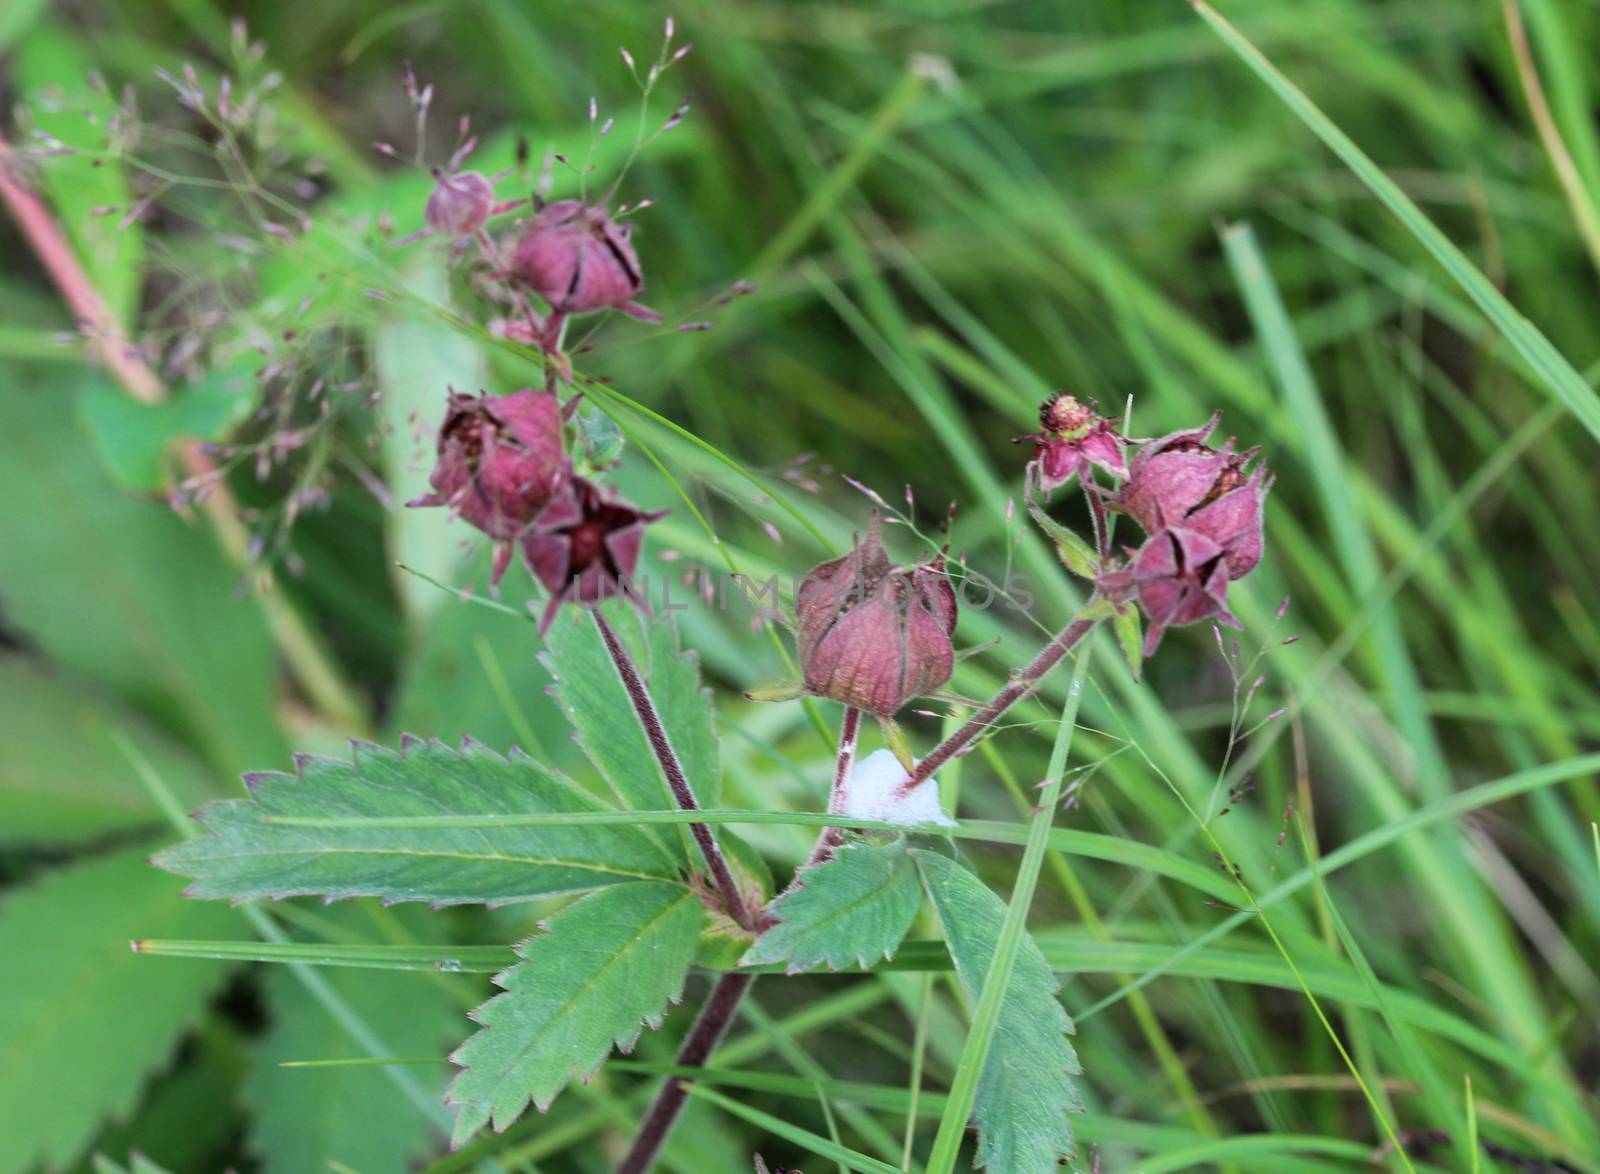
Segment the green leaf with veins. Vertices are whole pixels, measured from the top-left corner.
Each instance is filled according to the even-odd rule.
[[[496,1131],[504,1130],[532,1101],[542,1112],[573,1077],[585,1078],[602,1062],[614,1044],[629,1052],[645,1022],[658,1027],[668,1003],[679,999],[695,950],[704,911],[698,897],[685,886],[643,882],[603,889],[568,906],[545,923],[543,932],[517,947],[522,960],[495,978],[505,990],[472,1014],[483,1027],[450,1057],[463,1068],[450,1086],[446,1099],[459,1107],[452,1141],[458,1147],[492,1119]]]
[[[304,826],[276,821],[287,818],[445,816],[551,812],[580,815],[605,808],[578,786],[517,751],[507,758],[468,740],[458,753],[440,743],[404,740],[400,752],[369,744],[355,743],[352,760],[299,756],[297,774],[271,773],[246,776],[252,798],[209,804],[195,816],[208,834],[172,847],[155,858],[158,866],[196,878],[190,896],[238,900],[308,895],[327,897],[377,896],[389,901],[498,904],[586,890],[638,879],[676,879],[677,867],[641,829],[627,825],[463,829]]]
[[[554,695],[574,727],[581,747],[600,770],[623,807],[640,810],[660,810],[677,806],[626,692],[588,613],[571,607],[558,617],[548,634],[545,661],[556,681]],[[678,649],[675,625],[663,615],[641,625],[633,608],[612,604],[606,613],[642,675],[699,806],[716,807],[720,789],[720,759],[709,693],[701,688],[696,656]],[[654,827],[646,832],[672,851],[675,859],[699,866],[699,857],[686,828],[665,837]]]
[[[851,965],[866,968],[891,955],[909,930],[921,903],[921,887],[903,838],[887,844],[854,843],[842,847],[830,859],[801,873],[802,884],[778,899],[770,910],[779,923],[766,931],[741,960],[746,965],[785,963],[792,974],[820,964],[835,970]]]
[[[1069,1114],[1083,1107],[1072,1077],[1082,1071],[1066,1035],[1074,1028],[1057,999],[1058,981],[1031,936],[1023,937],[977,1091],[973,1114],[979,1131],[978,1163],[1002,1174],[1031,1174],[1058,1170],[1061,1158],[1072,1158],[1074,1148]],[[939,914],[958,978],[969,1005],[977,1004],[1006,914],[1006,904],[957,860],[918,849],[909,850]]]

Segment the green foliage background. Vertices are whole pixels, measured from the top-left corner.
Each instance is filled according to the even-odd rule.
[[[1599,11],[1575,0],[1524,0],[1520,15],[1572,179],[1563,187],[1533,121],[1501,5],[1422,0],[1238,0],[1220,10],[1399,186],[1507,300],[1497,312],[1428,254],[1425,226],[1393,214],[1188,4],[797,3],[691,0],[671,10],[694,52],[667,75],[653,120],[687,94],[693,109],[628,175],[650,305],[715,329],[683,334],[606,321],[581,365],[630,440],[618,478],[636,501],[674,511],[650,533],[652,583],[692,560],[786,580],[845,547],[870,505],[840,474],[869,484],[931,534],[956,498],[952,546],[991,579],[1026,574],[1033,608],[967,607],[955,690],[985,696],[1082,597],[1020,508],[1021,434],[1051,388],[1093,396],[1145,434],[1197,423],[1213,408],[1276,469],[1264,566],[1235,590],[1245,649],[1268,675],[1244,724],[1291,707],[1225,761],[1238,690],[1207,631],[1174,632],[1136,685],[1104,632],[1071,752],[1091,773],[1052,841],[1029,922],[1075,1022],[1087,1113],[1074,1127],[1108,1170],[1356,1170],[1395,1127],[1415,1169],[1472,1169],[1469,1130],[1519,1153],[1600,1169],[1600,794],[1600,494],[1594,396],[1529,347],[1528,322],[1589,378],[1600,262],[1583,239],[1600,206]],[[358,715],[333,713],[296,683],[263,609],[199,517],[179,517],[155,493],[169,435],[218,429],[249,411],[224,369],[178,385],[172,405],[137,411],[59,335],[73,326],[9,220],[0,232],[0,1172],[77,1167],[139,1151],[169,1170],[603,1170],[621,1151],[656,1078],[624,1063],[457,1156],[444,1157],[446,1056],[489,991],[485,975],[308,970],[132,955],[128,939],[288,936],[310,942],[512,943],[560,902],[487,911],[275,905],[274,922],[178,897],[182,883],[141,863],[175,834],[141,778],[157,777],[185,806],[238,793],[237,775],[403,731],[524,750],[599,789],[568,734],[531,626],[394,570],[398,559],[449,583],[483,584],[486,552],[437,516],[385,511],[360,482],[377,479],[400,501],[421,491],[427,463],[414,426],[451,384],[509,390],[534,378],[525,362],[442,312],[452,289],[436,247],[367,248],[361,213],[417,227],[427,178],[373,154],[373,140],[412,144],[399,63],[436,85],[430,158],[443,159],[458,115],[472,113],[485,169],[513,164],[515,136],[584,158],[591,94],[620,125],[596,156],[602,186],[625,155],[635,95],[616,48],[649,59],[666,10],[635,4],[13,1],[0,12],[0,95],[81,155],[48,161],[40,183],[97,284],[128,329],[171,343],[170,299],[221,255],[204,192],[174,190],[189,218],[95,216],[145,191],[124,158],[92,161],[119,90],[133,84],[150,125],[183,120],[156,71],[192,62],[213,89],[235,14],[265,43],[294,169],[318,159],[312,233],[261,255],[250,300],[229,307],[243,333],[307,296],[342,329],[339,358],[384,395],[340,426],[337,490],[292,536],[306,572],[276,585],[350,683]],[[671,1170],[748,1171],[751,1153],[821,1171],[815,1136],[898,1166],[908,1111],[924,1156],[966,1036],[957,974],[763,979],[714,1077],[667,1153]],[[724,806],[817,811],[832,752],[801,705],[751,706],[740,695],[789,671],[734,592],[735,603],[674,613],[718,697]],[[1059,680],[1003,734],[941,777],[948,807],[1019,830],[1047,761],[1066,685]],[[781,875],[806,855],[811,830],[768,824],[740,830]],[[1002,894],[1018,869],[1015,847],[962,843]],[[669,1062],[687,1013],[640,1039],[634,1065]],[[243,472],[233,487],[247,504],[269,507],[285,487]],[[1276,942],[1211,855],[1221,848],[1269,915]],[[908,722],[919,748],[938,737],[943,709]],[[405,1065],[278,1066],[373,1055]],[[714,300],[741,277],[760,289],[723,307]],[[150,135],[130,154],[160,158],[171,144]],[[909,1096],[918,1038],[923,1095]]]

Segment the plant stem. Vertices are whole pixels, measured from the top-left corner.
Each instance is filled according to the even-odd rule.
[[[680,1049],[676,1062],[681,1067],[703,1067],[731,1023],[755,976],[728,972],[716,981],[700,1013]],[[687,1096],[683,1078],[675,1076],[668,1078],[657,1095],[629,1151],[617,1168],[616,1174],[646,1174],[653,1165],[680,1113]]]
[[[717,981],[680,1051],[676,1064],[682,1067],[702,1067],[734,1015],[754,975],[726,974]],[[687,1096],[682,1078],[672,1077],[663,1085],[631,1149],[618,1168],[618,1174],[642,1174],[650,1168],[676,1119]],[[847,705],[843,717],[834,779],[828,806],[829,814],[842,814],[845,808],[850,774],[861,718],[861,710]],[[829,827],[823,829],[802,871],[826,859],[843,839],[843,828]]]
[[[105,368],[132,398],[150,405],[167,398],[167,388],[126,335],[78,259],[46,204],[15,175],[16,157],[6,140],[0,135],[0,197]],[[267,589],[255,592],[279,651],[307,696],[327,718],[353,734],[367,731],[365,708],[309,628],[281,593]],[[238,566],[248,568],[248,533],[226,484],[196,441],[184,443],[180,456],[188,476],[211,487],[201,504],[226,555]]]
[[[1018,674],[967,721],[924,758],[897,791],[897,797],[904,798],[971,742],[1007,710],[1034,690],[1043,678],[1099,623],[1099,619],[1079,619],[1071,622]]]
[[[846,809],[849,781],[861,718],[861,711],[854,707],[846,706],[840,733],[835,773],[828,806],[828,814],[842,814]],[[843,827],[828,827],[823,830],[802,869],[809,868],[827,859],[843,840]]]
[[[598,608],[592,608],[590,613],[622,682],[648,741],[679,807],[687,811],[698,810],[698,805],[652,699],[630,656]],[[707,825],[697,822],[689,825],[729,914],[738,925],[753,932],[759,931],[759,923],[747,906],[716,840]]]

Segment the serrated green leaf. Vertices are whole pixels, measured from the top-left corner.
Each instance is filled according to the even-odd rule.
[[[913,922],[922,900],[918,876],[902,838],[883,845],[853,843],[840,848],[831,859],[801,873],[802,884],[776,901],[770,911],[779,921],[762,935],[741,960],[746,965],[784,963],[792,974],[820,964],[835,970],[854,965],[864,969],[893,954]]]
[[[1061,1158],[1070,1158],[1074,1151],[1069,1113],[1083,1109],[1072,1077],[1082,1070],[1067,1038],[1074,1025],[1056,998],[1058,982],[1031,936],[1023,937],[977,1092],[973,1115],[979,1131],[979,1163],[1000,1174],[1028,1174],[1058,1170]],[[961,987],[970,1005],[977,1002],[983,987],[1006,914],[1006,904],[958,861],[919,849],[909,850],[939,914]]]
[[[532,1101],[542,1112],[573,1077],[585,1077],[601,1063],[614,1044],[629,1052],[644,1023],[658,1026],[668,1003],[679,999],[694,952],[704,910],[698,898],[686,887],[644,882],[613,887],[583,898],[549,919],[543,932],[517,948],[522,961],[495,978],[505,990],[473,1013],[483,1027],[451,1057],[462,1069],[450,1086],[447,1099],[459,1107],[452,1143],[459,1146],[490,1121],[503,1131]]]
[[[299,757],[297,774],[270,773],[246,777],[253,798],[210,804],[195,816],[208,834],[172,847],[154,859],[160,867],[195,877],[190,896],[240,900],[305,895],[326,897],[377,896],[390,901],[422,900],[437,904],[480,902],[498,904],[590,889],[636,879],[674,879],[676,867],[640,829],[627,825],[486,829],[414,829],[299,826],[276,819],[597,811],[602,805],[576,785],[515,750],[508,759],[470,740],[459,753],[436,742],[410,741],[398,752],[368,744],[356,744],[352,760]]]
[[[48,873],[34,885],[14,891],[0,906],[0,1120],[0,1174],[64,1165],[81,1153],[103,1120],[128,1114],[149,1074],[170,1058],[184,1030],[200,1016],[228,969],[221,963],[140,958],[127,947],[131,938],[223,934],[237,929],[236,916],[223,907],[183,901],[173,880],[148,867],[145,847],[138,846]]]
[[[1133,606],[1127,606],[1116,613],[1113,622],[1114,631],[1120,648],[1128,664],[1133,679],[1136,683],[1141,679],[1143,655],[1142,621],[1138,609]]]
[[[549,631],[544,659],[556,681],[555,696],[577,732],[579,743],[606,779],[624,808],[656,811],[677,806],[615,668],[590,617],[578,609],[566,609]],[[695,654],[678,650],[675,626],[665,614],[646,621],[642,640],[634,613],[620,607],[609,609],[613,626],[633,656],[700,807],[716,807],[720,789],[720,762],[709,693],[701,688]],[[661,836],[656,828],[647,833],[672,849],[677,860],[699,863],[685,828],[675,837]]]
[[[214,764],[231,772],[283,761],[286,750],[274,718],[277,671],[270,633],[253,601],[237,597],[238,576],[226,563],[207,527],[184,522],[164,503],[131,500],[114,488],[73,422],[70,384],[48,369],[7,364],[1,369],[14,383],[0,401],[0,499],[8,503],[5,539],[0,542],[0,593],[8,623],[73,675],[102,684],[192,739]]]
[[[207,772],[142,721],[53,674],[27,657],[0,655],[0,744],[6,748],[0,759],[0,843],[78,844],[113,831],[157,824],[158,812],[114,739],[125,736],[183,801],[192,805],[216,791]]]
[[[354,1171],[408,1170],[438,1144],[428,1121],[380,1067],[364,1064],[308,1068],[281,1068],[284,1061],[364,1058],[366,1054],[287,968],[278,967],[267,976],[266,999],[272,1025],[254,1053],[254,1068],[243,1095],[256,1112],[248,1143],[267,1171],[288,1174],[331,1169],[335,1161]],[[398,1056],[441,1056],[466,1030],[465,1011],[437,974],[364,971],[334,968],[327,971],[327,981]],[[364,910],[348,905],[323,914],[357,935],[372,936],[373,927]],[[413,1070],[441,1093],[448,1069],[442,1064]]]

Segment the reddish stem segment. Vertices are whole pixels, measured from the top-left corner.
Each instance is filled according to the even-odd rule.
[[[703,1067],[730,1025],[755,975],[727,972],[716,981],[699,1015],[682,1045],[675,1063],[681,1067]],[[652,1105],[629,1151],[616,1169],[616,1174],[648,1174],[681,1111],[687,1096],[683,1077],[673,1076],[667,1079]]]
[[[846,808],[849,782],[861,717],[861,710],[847,705],[841,727],[835,773],[828,806],[828,814],[842,814]],[[827,859],[843,840],[844,828],[830,827],[823,830],[813,850],[802,869],[811,867]]]
[[[681,809],[692,811],[699,808],[653,701],[631,658],[611,627],[598,609],[591,609],[591,614],[674,797]],[[709,867],[713,881],[731,917],[743,928],[757,932],[759,924],[746,905],[719,846],[708,827],[701,823],[692,823],[689,827]]]
[[[1042,680],[1098,623],[1098,619],[1079,619],[1071,622],[1018,674],[966,722],[925,757],[897,791],[897,797],[903,798],[922,783],[986,729],[1007,710],[1030,694]]]

